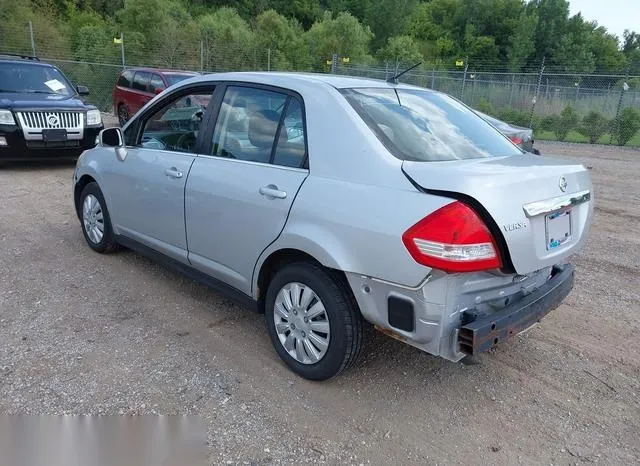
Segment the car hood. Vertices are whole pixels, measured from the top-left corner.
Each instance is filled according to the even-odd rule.
[[[17,110],[26,109],[85,109],[93,106],[86,105],[77,95],[67,96],[52,94],[16,93],[0,93],[0,108],[5,109]]]

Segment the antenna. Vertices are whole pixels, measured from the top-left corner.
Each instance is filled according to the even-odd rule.
[[[387,82],[390,83],[394,84],[398,84],[398,78],[409,71],[417,67],[423,63],[421,62],[418,63],[393,76],[386,79]]]

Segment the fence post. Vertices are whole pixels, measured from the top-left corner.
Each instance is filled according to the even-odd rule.
[[[124,70],[125,66],[125,56],[124,47],[123,34],[121,31],[120,36],[121,54],[122,67]]]
[[[460,100],[464,101],[464,93],[466,81],[467,74],[468,68],[468,57],[465,61],[465,67],[464,72],[462,85],[461,92]]]
[[[200,68],[201,74],[204,70],[204,44],[202,39],[200,42]]]
[[[339,54],[336,53],[332,54],[331,68],[331,72],[332,74],[336,74],[337,70],[337,61],[338,55]]]
[[[610,135],[610,140],[609,144],[611,145],[613,142],[613,137],[614,133],[619,132],[620,121],[619,120],[619,115],[621,108],[625,91],[626,91],[625,86],[629,80],[630,70],[630,65],[628,65],[626,74],[624,82],[622,84],[621,88],[617,107],[616,111],[615,122],[615,131],[612,131]]]
[[[267,71],[270,71],[271,63],[271,51],[269,47],[267,50]]]
[[[510,89],[509,102],[509,107],[512,107],[512,102],[514,90],[515,80],[515,73],[512,73],[512,77]]]
[[[532,100],[532,105],[530,115],[529,126],[532,127],[533,125],[533,119],[535,108],[536,103],[539,96],[539,93],[541,85],[543,74],[545,67],[545,58],[547,58],[543,56],[543,58],[539,76],[538,79],[535,95],[533,99]]]
[[[32,21],[30,19],[28,23],[29,25],[30,39],[32,51],[32,56],[36,57],[36,52],[34,36],[33,29]]]
[[[431,89],[435,89],[435,68],[433,68],[432,71],[431,88]]]

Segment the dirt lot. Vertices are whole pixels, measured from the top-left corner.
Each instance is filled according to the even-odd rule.
[[[209,427],[210,461],[215,464],[327,463],[332,464],[636,464],[640,463],[640,219],[640,151],[581,145],[539,144],[543,152],[566,156],[592,167],[596,191],[595,221],[585,251],[576,257],[577,285],[565,303],[535,328],[481,358],[479,365],[467,366],[434,358],[377,333],[370,341],[357,368],[327,383],[312,383],[296,377],[278,360],[266,333],[262,317],[237,306],[209,290],[129,251],[102,257],[86,247],[71,202],[71,165],[11,167],[0,170],[0,413],[152,413],[201,415]]]

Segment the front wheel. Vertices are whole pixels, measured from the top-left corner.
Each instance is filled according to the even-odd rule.
[[[309,263],[296,263],[284,267],[275,274],[268,287],[265,302],[265,315],[268,331],[275,349],[283,361],[295,372],[305,378],[312,380],[326,380],[340,373],[352,365],[357,359],[363,342],[363,322],[356,302],[347,284],[334,273],[318,265]]]
[[[129,112],[127,108],[124,104],[120,104],[118,107],[118,119],[120,127],[124,126],[129,119]]]
[[[95,251],[101,253],[107,253],[116,250],[118,247],[112,227],[110,217],[106,205],[104,197],[96,182],[92,182],[85,186],[80,196],[80,205],[79,203],[82,230],[89,247]]]

